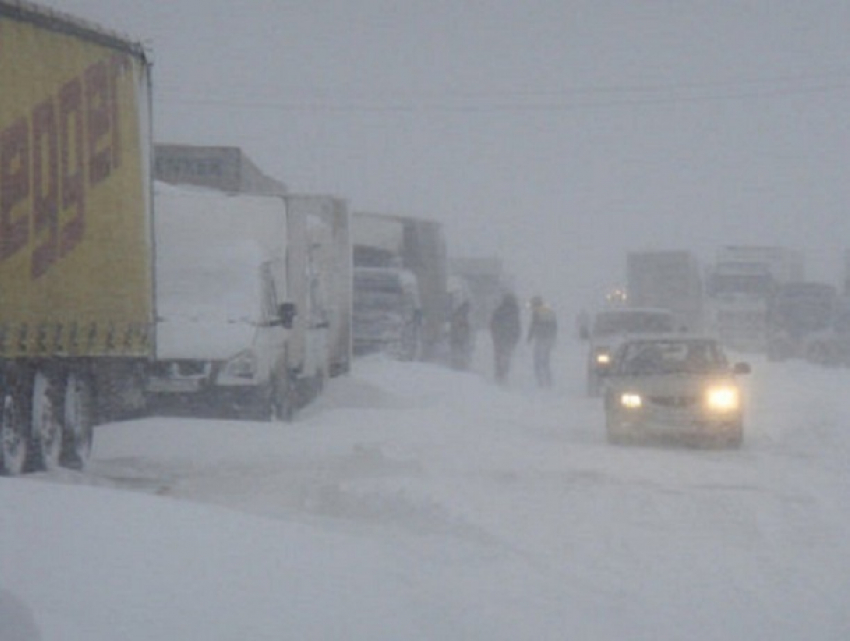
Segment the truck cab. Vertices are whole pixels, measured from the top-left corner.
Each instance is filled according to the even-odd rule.
[[[409,271],[401,268],[383,267],[355,267],[354,272],[353,342],[355,356],[378,352],[403,360],[413,360],[417,357],[420,347],[421,307],[417,278]]]
[[[784,360],[790,358],[803,358],[807,356],[810,341],[813,337],[828,331],[832,325],[838,300],[836,288],[830,284],[818,282],[801,281],[786,284],[780,287],[771,305],[769,315],[769,338],[767,355],[770,360]]]
[[[157,335],[156,353],[146,387],[152,406],[194,414],[213,412],[217,415],[262,419],[288,419],[299,404],[297,384],[305,372],[305,334],[297,329],[298,320],[304,325],[305,306],[292,298],[297,293],[290,285],[291,257],[287,252],[289,240],[285,207],[281,198],[224,194],[210,191],[157,185],[156,271]]]

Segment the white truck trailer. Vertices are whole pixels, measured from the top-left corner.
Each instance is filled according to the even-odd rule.
[[[773,299],[784,284],[802,281],[804,277],[804,261],[801,253],[789,248],[773,246],[737,245],[718,248],[715,262],[709,271],[707,281],[708,326],[730,348],[743,351],[764,353],[767,349],[769,334],[769,311]]]
[[[691,252],[678,250],[666,250],[662,251],[633,251],[628,253],[626,269],[627,284],[626,293],[628,306],[638,308],[657,308],[670,310],[674,315],[677,325],[690,331],[702,331],[704,322],[703,292],[702,275],[697,258]]]
[[[92,448],[93,424],[118,417],[134,395],[140,403],[144,372],[154,346],[151,181],[150,63],[142,46],[70,16],[42,9],[28,2],[0,0],[0,404],[0,471],[15,475],[29,468],[84,464]]]

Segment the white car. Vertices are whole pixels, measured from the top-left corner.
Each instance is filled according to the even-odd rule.
[[[605,379],[604,402],[608,442],[621,443],[656,438],[703,444],[708,443],[739,448],[743,438],[743,398],[737,376],[751,372],[747,362],[730,366],[721,345],[716,339],[684,334],[663,334],[628,338],[621,343],[613,357],[613,365]]]

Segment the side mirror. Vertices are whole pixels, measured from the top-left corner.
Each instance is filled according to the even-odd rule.
[[[738,362],[733,367],[733,373],[738,375],[751,374],[751,367],[749,363],[743,362]]]
[[[295,304],[290,302],[279,304],[278,311],[279,324],[287,329],[291,329],[297,314],[297,309]]]

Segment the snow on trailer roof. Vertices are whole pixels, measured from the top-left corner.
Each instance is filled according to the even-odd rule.
[[[0,15],[20,21],[28,22],[41,28],[81,38],[103,46],[127,52],[138,57],[148,59],[149,55],[143,44],[136,38],[106,28],[98,24],[70,14],[24,0],[0,0]]]
[[[163,243],[182,252],[191,247],[201,248],[207,245],[233,245],[243,240],[256,243],[270,256],[284,256],[286,248],[285,200],[277,196],[222,192],[217,190],[193,186],[189,187],[170,185],[157,181],[155,185],[155,225],[158,244]],[[181,240],[180,247],[171,241],[174,234],[178,234]]]

